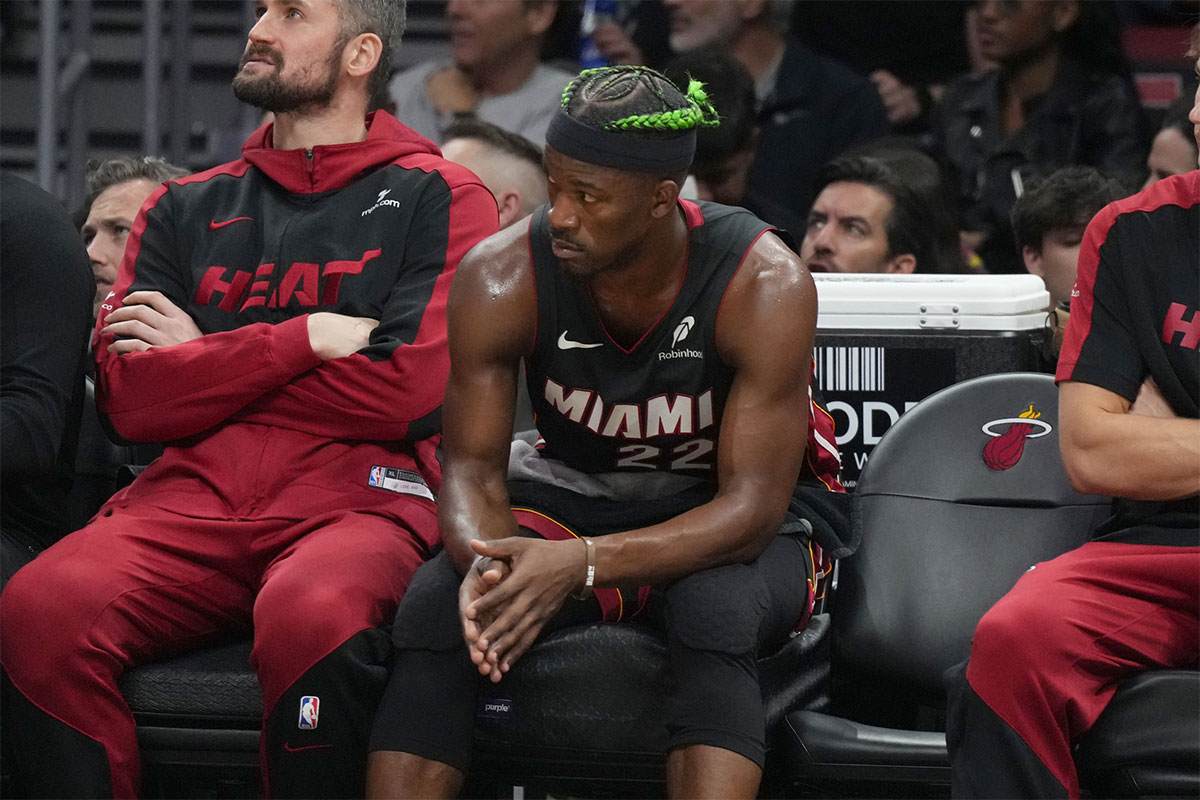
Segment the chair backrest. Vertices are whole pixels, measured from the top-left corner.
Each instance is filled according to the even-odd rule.
[[[853,522],[862,538],[858,553],[842,562],[834,612],[834,664],[848,664],[858,673],[886,675],[915,689],[939,693],[943,670],[968,656],[970,639],[978,620],[1030,566],[1084,544],[1092,528],[1109,515],[1112,499],[1079,494],[1069,484],[1059,453],[1057,392],[1052,376],[1038,373],[1004,373],[966,380],[935,393],[906,413],[889,429],[869,458],[855,494]]]

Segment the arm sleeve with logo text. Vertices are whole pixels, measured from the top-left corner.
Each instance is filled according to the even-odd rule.
[[[422,197],[421,208],[411,229],[423,233],[406,243],[404,275],[391,291],[378,326],[368,347],[349,357],[329,361],[255,400],[237,418],[335,438],[373,440],[424,439],[440,431],[440,410],[450,366],[446,330],[446,302],[453,273],[462,257],[477,243],[498,230],[495,200],[480,183],[468,183]]]
[[[258,397],[321,363],[309,345],[306,315],[275,325],[260,323],[206,335],[178,345],[119,355],[107,351],[115,336],[99,334],[108,315],[130,291],[153,290],[161,292],[178,307],[187,309],[191,278],[177,251],[174,198],[165,185],[150,196],[133,225],[113,292],[100,311],[93,347],[97,364],[98,406],[118,434],[133,441],[170,441],[199,433],[223,422]]]

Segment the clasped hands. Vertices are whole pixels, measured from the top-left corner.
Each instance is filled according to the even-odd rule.
[[[535,538],[510,537],[492,541],[471,540],[470,546],[478,556],[464,577],[459,591],[459,608],[464,637],[472,661],[483,675],[496,683],[534,643],[546,623],[562,606],[568,595],[580,588],[586,571],[586,547],[582,540],[549,541]]]

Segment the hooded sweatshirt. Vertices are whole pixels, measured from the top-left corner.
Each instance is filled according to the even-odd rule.
[[[168,441],[167,452],[130,487],[124,500],[183,490],[196,496],[197,515],[261,514],[270,505],[279,514],[296,505],[317,508],[355,485],[381,490],[379,467],[416,473],[432,492],[440,485],[440,468],[434,455],[440,433],[440,408],[449,367],[446,333],[446,299],[454,269],[467,250],[497,229],[497,205],[474,174],[441,158],[436,146],[381,111],[369,116],[366,140],[287,151],[271,148],[273,125],[262,126],[245,142],[242,159],[165,184],[150,196],[136,219],[114,289],[100,310],[95,342],[99,408],[119,435],[134,441]],[[204,336],[181,344],[120,355],[107,352],[114,336],[100,334],[108,316],[131,291],[157,290],[194,319]],[[325,311],[380,320],[367,346],[352,356],[321,362],[308,343],[307,314]],[[323,477],[296,485],[298,474],[316,470]]]

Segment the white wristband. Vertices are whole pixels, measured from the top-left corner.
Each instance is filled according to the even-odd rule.
[[[577,599],[587,599],[590,595],[594,585],[595,573],[595,545],[590,537],[580,537],[586,546],[586,570],[585,581],[581,590],[573,595]]]

